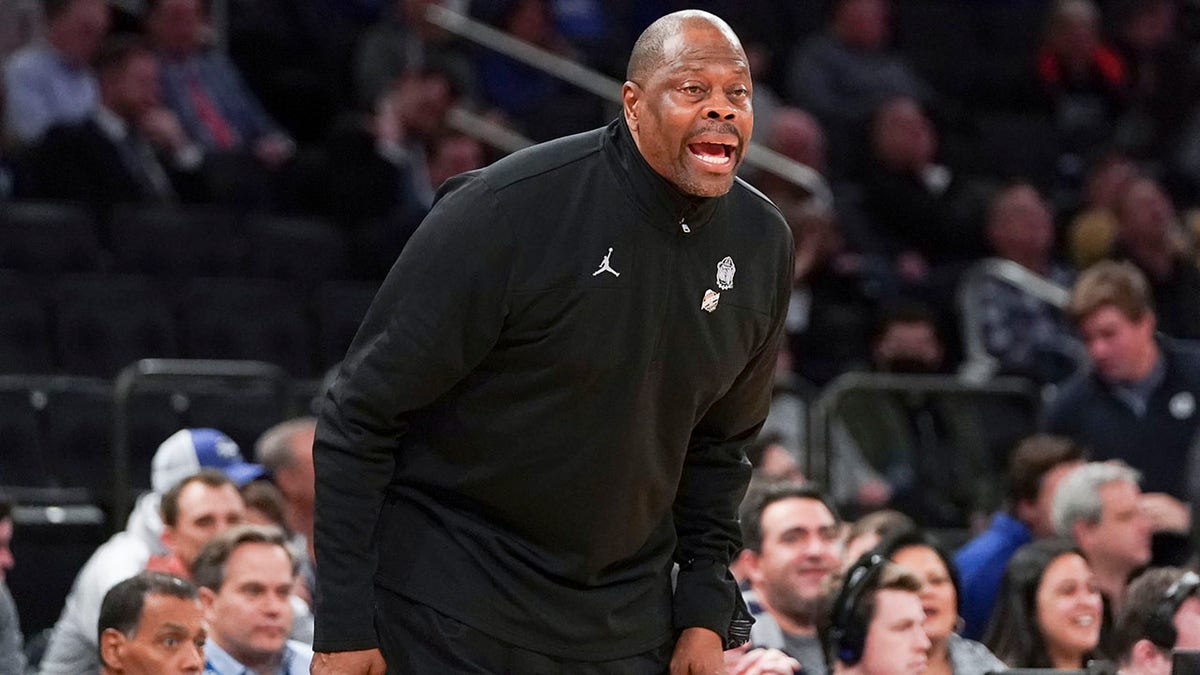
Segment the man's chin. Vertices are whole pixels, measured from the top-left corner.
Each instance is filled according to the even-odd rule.
[[[734,180],[734,174],[715,176],[705,176],[701,177],[691,176],[683,183],[677,186],[686,194],[696,197],[718,197],[727,193],[731,190]]]

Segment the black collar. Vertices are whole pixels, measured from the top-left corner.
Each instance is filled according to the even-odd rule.
[[[637,207],[648,219],[650,224],[668,232],[688,234],[696,231],[710,221],[714,212],[722,201],[720,197],[697,197],[685,194],[656,172],[646,161],[637,147],[623,118],[619,117],[608,125],[602,137],[602,151],[618,178],[624,185]]]

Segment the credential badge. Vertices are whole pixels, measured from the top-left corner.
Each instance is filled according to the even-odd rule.
[[[713,289],[707,289],[703,297],[701,305],[701,309],[707,312],[713,312],[717,307],[721,293],[711,290]]]
[[[727,256],[717,264],[717,268],[716,279],[719,290],[730,290],[733,286],[733,282],[736,269],[733,261],[731,257]]]
[[[1196,403],[1194,396],[1190,392],[1185,391],[1175,394],[1169,401],[1169,408],[1170,412],[1174,418],[1181,420],[1187,419],[1191,417],[1195,411]]]

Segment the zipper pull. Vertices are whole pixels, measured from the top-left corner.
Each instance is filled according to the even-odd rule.
[[[680,218],[679,224],[684,234],[688,234],[692,231],[686,222],[684,218]]]

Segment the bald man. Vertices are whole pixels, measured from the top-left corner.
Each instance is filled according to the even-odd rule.
[[[740,545],[736,512],[750,474],[744,453],[766,416],[776,352],[790,290],[792,243],[784,219],[770,202],[735,177],[753,130],[751,78],[744,50],[727,24],[709,13],[689,11],[666,15],[648,28],[634,46],[623,91],[623,114],[606,127],[538,146],[450,180],[384,282],[324,402],[314,448],[316,487],[315,545],[318,575],[314,673],[610,673],[623,675],[720,672],[723,649],[745,641],[750,626],[727,564]]]

